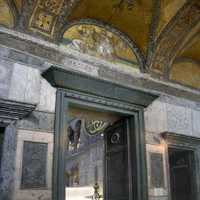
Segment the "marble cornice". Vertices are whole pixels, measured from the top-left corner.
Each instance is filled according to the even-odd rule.
[[[35,109],[36,105],[22,102],[13,101],[5,99],[0,99],[0,123],[1,121],[4,122],[11,121],[21,119],[30,113]]]

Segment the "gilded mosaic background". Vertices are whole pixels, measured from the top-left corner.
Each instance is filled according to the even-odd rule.
[[[12,28],[14,25],[14,18],[12,12],[12,11],[9,6],[7,2],[4,0],[0,0],[0,24],[5,26],[9,28]]]
[[[95,25],[83,24],[78,24],[80,25],[75,25],[68,29],[65,33],[63,39],[63,45],[66,45],[65,46],[81,52],[113,62],[119,62],[127,64],[137,64],[137,59],[133,51],[128,43],[122,39],[116,34],[107,30],[106,29]]]

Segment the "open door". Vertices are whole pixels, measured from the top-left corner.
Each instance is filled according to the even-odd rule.
[[[105,139],[105,180],[106,178],[105,185],[105,200],[128,200],[129,198],[129,188],[128,167],[128,157],[127,136],[127,132],[126,121],[125,119],[117,122],[113,125],[109,127],[106,131],[104,135]]]

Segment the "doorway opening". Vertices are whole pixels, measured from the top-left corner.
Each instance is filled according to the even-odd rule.
[[[67,142],[66,163],[65,168],[65,199],[69,200],[87,199],[98,200],[102,199],[113,200],[121,199],[128,200],[130,192],[129,188],[130,182],[129,178],[128,157],[128,137],[127,116],[123,116],[119,114],[111,112],[97,111],[89,109],[84,109],[77,107],[69,107],[68,114],[68,129],[67,133],[68,137]]]
[[[172,200],[189,200],[194,199],[195,178],[194,172],[195,174],[194,155],[194,151],[182,149],[174,148],[169,148],[169,162],[170,176],[170,180],[171,194]]]

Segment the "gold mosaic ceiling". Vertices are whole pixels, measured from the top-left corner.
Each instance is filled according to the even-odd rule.
[[[0,0],[0,24],[10,28],[14,26],[14,17],[12,11],[9,6],[8,2],[7,2],[4,0]]]
[[[157,37],[158,37],[165,27],[177,13],[186,2],[186,0],[161,0],[160,3],[160,14],[159,21],[157,29]]]
[[[200,1],[198,0],[109,0],[102,0],[98,1],[94,0],[31,0],[27,1],[19,0],[0,0],[0,24],[9,28],[14,28],[20,15],[25,16],[25,21],[22,31],[33,35],[37,37],[41,37],[57,43],[63,41],[61,33],[65,35],[64,38],[65,40],[67,33],[70,40],[70,34],[66,32],[68,25],[85,19],[102,24],[117,30],[130,40],[127,41],[132,41],[137,48],[137,52],[140,52],[145,64],[146,71],[153,75],[158,73],[161,78],[184,84],[196,88],[200,88],[200,35],[196,34],[190,39],[184,47],[177,47],[188,35],[190,27],[194,27],[200,20]],[[123,56],[125,60],[137,61],[136,57],[130,51],[128,46]],[[121,56],[115,49],[115,56]],[[114,34],[113,38],[121,36]],[[128,43],[122,39],[122,43]],[[112,33],[108,30],[108,35]],[[200,31],[200,28],[195,31]]]
[[[146,53],[148,46],[150,30],[153,15],[156,10],[156,6],[153,0],[103,0],[99,1],[89,0],[79,0],[79,3],[75,7],[70,13],[69,17],[67,18],[67,22],[71,22],[78,21],[82,19],[94,19],[112,26],[124,33],[133,40],[144,53]],[[160,16],[158,20],[157,37],[162,31],[167,24],[184,4],[186,0],[161,0],[160,7]],[[64,1],[62,0],[36,0],[31,2],[35,5],[34,11],[32,10],[33,14],[37,15],[36,17],[41,19],[44,23],[45,19],[41,16],[43,15],[38,15],[35,11],[40,10],[40,14],[42,9],[47,10],[50,3],[54,3],[54,7],[52,6],[55,12],[47,11],[47,13],[52,13],[52,16],[46,16],[46,18],[52,18],[62,10],[58,7],[56,11],[56,5],[62,5]],[[10,0],[0,0],[0,10],[2,14],[0,16],[1,24],[11,27],[14,23],[9,19],[13,17],[12,16],[7,3]],[[16,7],[20,14],[23,5],[22,0],[13,0]],[[126,6],[126,2],[130,2],[133,1],[133,6],[130,7]],[[125,2],[124,7],[122,5],[120,8],[120,2]],[[48,6],[41,6],[44,2],[48,2],[45,4]],[[34,16],[31,16],[30,20],[34,20]],[[45,28],[43,31],[45,35]]]
[[[134,2],[134,6],[130,9],[127,7],[121,8],[117,8],[117,3],[120,1],[114,0],[103,0],[99,1],[89,0],[82,0],[80,3],[70,16],[69,19],[71,21],[75,21],[86,18],[98,20],[113,26],[122,32],[126,34],[134,41],[135,41],[142,50],[142,51],[146,52],[147,48],[148,41],[149,29],[151,23],[152,15],[153,4],[151,0],[138,0]]]
[[[199,32],[190,40],[178,54],[171,67],[170,75],[170,79],[176,82],[181,82],[182,84],[190,86],[194,88],[199,88],[200,90],[200,32]]]

